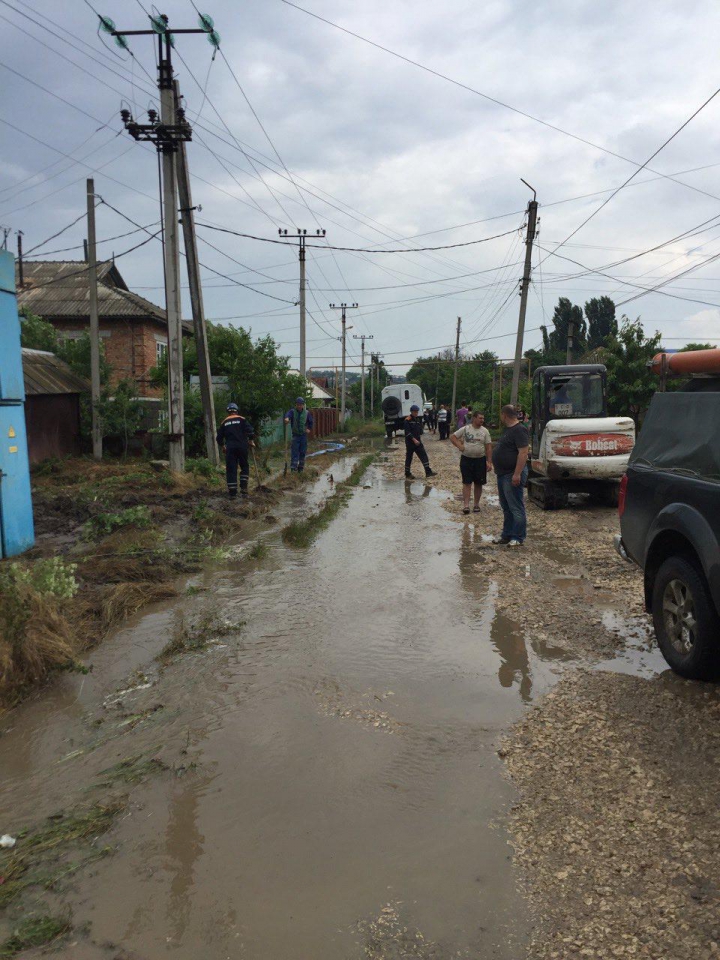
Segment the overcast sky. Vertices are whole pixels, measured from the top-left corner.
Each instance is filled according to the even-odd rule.
[[[503,106],[411,65],[278,0],[215,0],[202,10],[213,16],[227,64],[202,36],[178,35],[175,66],[196,136],[189,149],[195,203],[203,205],[199,221],[274,240],[281,228],[326,229],[329,243],[344,247],[393,248],[468,243],[501,234],[497,239],[440,252],[389,254],[309,250],[308,366],[326,367],[339,360],[339,317],[327,304],[359,301],[350,335],[373,334],[372,346],[400,371],[419,354],[453,342],[456,319],[461,314],[466,350],[492,349],[503,358],[513,354],[524,246],[520,233],[530,193],[521,176],[537,189],[541,217],[539,246],[550,252],[574,230],[714,92],[720,81],[717,65],[717,6],[709,2],[583,2],[379,0],[307,0],[299,5],[507,105]],[[83,213],[87,175],[103,198],[143,226],[159,221],[157,163],[154,148],[137,144],[123,131],[118,109],[129,104],[139,120],[153,100],[154,49],[150,38],[130,37],[134,60],[97,35],[97,18],[84,0],[0,0],[1,120],[0,223],[23,232],[27,251]],[[653,253],[611,268],[607,265],[672,239],[720,214],[720,95],[629,184],[558,252],[583,267],[538,249],[528,307],[526,347],[539,345],[538,328],[562,294],[580,303],[606,293],[618,302],[641,292],[619,279],[650,287],[720,252],[720,220]],[[272,333],[297,363],[297,250],[199,228],[201,261],[232,279],[204,272],[207,317]],[[619,308],[667,338],[667,347],[720,334],[720,265],[712,261],[664,288]],[[117,261],[129,287],[160,304],[164,299],[161,247],[156,240]],[[139,0],[98,0],[92,5],[126,29],[148,25]],[[176,28],[195,26],[198,18],[189,0],[171,0],[162,8]],[[110,238],[133,227],[103,205],[97,211],[98,238]],[[83,220],[37,253],[81,245],[86,228]],[[144,237],[138,233],[100,246],[101,256],[123,252]],[[590,265],[612,275],[566,278]],[[269,142],[236,83],[228,62],[274,145]],[[48,259],[81,259],[79,249],[51,254]],[[507,107],[566,131],[560,133]]]

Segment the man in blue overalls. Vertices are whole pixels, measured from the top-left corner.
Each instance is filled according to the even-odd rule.
[[[297,397],[295,407],[286,413],[284,422],[291,425],[291,470],[295,472],[303,472],[307,448],[308,437],[311,433],[313,426],[313,414],[307,410],[304,398]]]
[[[243,417],[239,415],[238,405],[232,401],[227,407],[227,416],[219,426],[216,437],[218,445],[225,450],[227,484],[229,497],[233,499],[237,496],[238,488],[238,465],[240,468],[240,491],[243,498],[248,497],[249,463],[248,458],[249,446],[253,445],[254,430],[251,424]]]

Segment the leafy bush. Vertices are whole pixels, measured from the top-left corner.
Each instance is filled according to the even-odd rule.
[[[137,505],[120,511],[116,513],[102,513],[91,518],[85,525],[86,533],[92,537],[107,535],[122,527],[131,526],[142,529],[151,526],[152,519],[147,507],[143,505]]]
[[[208,458],[197,457],[199,458],[188,458],[186,461],[186,470],[196,475],[211,479],[217,477],[217,470]]]
[[[0,592],[14,591],[20,585],[27,585],[39,594],[44,595],[50,594],[61,598],[72,598],[77,591],[78,585],[75,576],[77,565],[73,563],[67,563],[60,556],[51,558],[39,560],[30,566],[25,566],[16,562],[11,563],[0,573]]]

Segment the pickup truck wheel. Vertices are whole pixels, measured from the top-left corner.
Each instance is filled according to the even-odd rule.
[[[659,569],[653,589],[652,610],[654,624],[660,650],[671,667],[679,674],[690,679],[711,680],[720,676],[720,620],[713,606],[704,577],[692,563],[677,555],[666,560]]]

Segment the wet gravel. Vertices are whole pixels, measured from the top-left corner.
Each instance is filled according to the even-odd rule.
[[[720,819],[718,784],[720,780],[720,696],[716,687],[686,683],[671,675],[650,680],[614,674],[573,671],[520,723],[501,749],[522,798],[510,817],[515,855],[526,876],[537,920],[529,956],[534,959],[644,957],[660,960],[703,960],[720,956],[720,861],[717,854]]]

